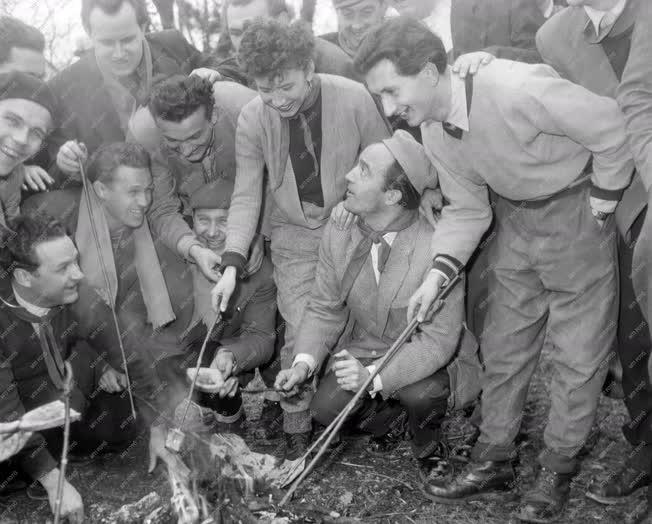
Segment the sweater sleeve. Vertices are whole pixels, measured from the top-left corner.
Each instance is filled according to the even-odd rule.
[[[228,215],[226,248],[222,260],[223,266],[234,266],[240,272],[244,269],[250,245],[255,235],[262,207],[265,161],[260,136],[260,121],[256,118],[257,112],[256,100],[244,107],[239,117],[236,132],[236,174],[234,188]]]
[[[552,135],[565,136],[586,148],[593,156],[592,197],[609,203],[602,207],[600,211],[613,212],[625,188],[629,185],[634,168],[634,164],[626,138],[624,117],[615,100],[595,94],[583,87],[561,78],[557,75],[551,77],[549,66],[540,65],[538,74],[528,75],[521,89],[514,89],[509,98],[510,110],[518,112],[521,117],[530,118],[533,124],[539,131]]]
[[[617,100],[625,116],[628,140],[633,154],[637,169],[646,188],[649,192],[652,187],[652,59],[652,30],[652,3],[644,0],[637,3],[639,7],[632,37],[629,57],[622,78],[617,94]]]

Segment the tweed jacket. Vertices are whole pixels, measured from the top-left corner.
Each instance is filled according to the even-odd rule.
[[[564,77],[600,95],[618,99],[621,104],[630,100],[641,106],[639,110],[625,112],[626,126],[630,132],[630,145],[639,154],[634,159],[640,170],[646,165],[646,148],[638,144],[649,141],[652,137],[652,96],[645,97],[636,95],[636,91],[652,81],[652,65],[649,58],[652,52],[652,40],[642,33],[649,33],[649,25],[644,25],[646,6],[650,3],[643,0],[628,0],[624,10],[614,25],[602,34],[596,35],[594,27],[584,9],[580,7],[569,7],[559,12],[543,25],[536,35],[537,46],[544,61],[552,66]],[[637,174],[624,194],[621,202],[616,211],[617,224],[622,233],[626,233],[636,218],[646,206],[646,188],[652,186],[651,163],[641,176],[648,178],[647,182]],[[620,37],[633,29],[637,39],[632,38],[626,67],[622,79],[618,78],[601,43],[605,37]],[[636,125],[637,118],[648,122],[647,126]],[[632,125],[639,130],[635,138],[631,133]]]
[[[96,61],[94,53],[90,52],[55,76],[48,84],[60,100],[61,125],[48,139],[48,154],[39,159],[43,167],[50,170],[57,182],[56,189],[71,183],[56,167],[55,162],[58,150],[64,142],[75,139],[84,143],[91,155],[100,145],[125,140],[124,132]],[[176,74],[188,74],[193,70],[200,67],[216,68],[218,62],[215,58],[201,53],[187,42],[177,30],[165,30],[145,35],[152,55],[152,76],[154,80]]]
[[[363,237],[357,225],[343,232],[330,221],[324,229],[313,290],[294,345],[294,354],[305,353],[313,357],[319,366],[324,366],[329,355],[345,348],[356,358],[370,359],[382,357],[407,325],[407,307],[409,299],[423,281],[424,276],[430,269],[433,252],[430,242],[434,228],[420,215],[418,220],[395,236],[385,268],[376,284],[370,255],[347,296],[343,298],[342,283],[346,269]],[[456,364],[448,367],[451,377],[451,391],[458,397],[454,403],[460,407],[478,394],[477,375],[480,368],[476,353],[478,345],[467,340],[462,345],[464,305],[464,283],[460,281],[451,292],[441,310],[428,322],[423,323],[411,338],[380,373],[383,386],[383,396],[388,397],[401,388],[427,377],[451,363],[457,355]]]
[[[133,140],[142,144],[152,155],[152,172],[154,188],[152,204],[148,214],[150,223],[154,232],[168,248],[187,258],[190,246],[197,241],[183,216],[190,216],[189,196],[202,186],[218,178],[235,179],[236,166],[235,153],[236,125],[241,109],[257,95],[254,91],[236,83],[228,81],[214,83],[213,137],[212,150],[202,163],[192,163],[165,147],[158,129],[151,114],[147,108],[141,108],[132,119],[130,129]]]
[[[447,201],[433,237],[433,242],[438,254],[449,256],[465,265],[491,221],[492,215],[487,188],[510,200],[544,200],[584,180],[587,162],[593,158],[592,195],[615,205],[632,178],[633,163],[626,140],[623,117],[614,100],[601,97],[559,76],[550,66],[497,59],[480,69],[473,79],[473,95],[470,106],[469,129],[459,140],[449,136],[438,122],[428,122],[421,125],[424,148],[438,172],[442,192]]]
[[[288,223],[314,229],[321,227],[327,220],[333,207],[343,198],[346,188],[345,175],[353,168],[362,149],[389,136],[389,130],[365,87],[357,82],[333,75],[319,75],[321,79],[322,117],[322,146],[320,164],[320,174],[325,206],[321,208],[299,201],[297,185],[289,155],[289,124],[279,113],[263,103],[260,97],[254,99],[242,109],[236,129],[236,180],[229,213],[225,259],[245,259],[258,224],[264,195],[265,167],[270,195],[270,223],[272,227]]]

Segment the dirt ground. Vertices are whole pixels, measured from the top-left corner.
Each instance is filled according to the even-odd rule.
[[[364,451],[363,439],[349,439],[315,471],[299,491],[293,503],[323,509],[326,522],[415,523],[442,523],[451,524],[474,523],[508,523],[516,502],[471,502],[456,506],[433,504],[420,494],[415,467],[407,441],[384,459],[373,458]],[[86,504],[87,522],[106,522],[105,517],[125,504],[135,501],[156,490],[164,501],[169,500],[170,492],[164,470],[161,466],[151,476],[146,473],[146,441],[135,442],[126,455],[114,454],[101,457],[91,464],[70,466],[70,480],[81,492]],[[606,476],[623,461],[627,447],[620,430],[625,418],[623,402],[602,397],[598,414],[599,438],[596,445],[584,460],[581,472],[575,480],[566,514],[558,521],[565,523],[626,523],[638,505],[644,504],[644,494],[635,495],[616,506],[602,506],[586,498],[584,493],[592,475]],[[530,391],[523,428],[526,438],[521,445],[520,490],[525,490],[532,484],[534,460],[541,445],[542,427],[547,413],[549,397],[546,382],[552,371],[548,361],[544,358]],[[42,523],[47,520],[50,513],[46,502],[34,502],[21,493],[3,501],[0,507],[0,522]],[[260,398],[248,397],[247,407],[248,425],[248,444],[257,451],[273,452],[280,442],[259,442],[253,436],[260,410]],[[466,420],[455,420],[448,429],[449,436],[461,435],[470,429]],[[303,522],[320,522],[313,514]]]

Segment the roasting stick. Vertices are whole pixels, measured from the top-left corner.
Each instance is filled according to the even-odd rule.
[[[195,368],[195,373],[193,377],[186,401],[183,414],[178,426],[170,431],[166,440],[166,447],[171,450],[176,452],[180,451],[184,438],[182,428],[185,422],[196,384],[197,379],[199,374],[199,370],[201,365],[207,344],[215,327],[222,316],[218,313],[212,323],[209,327],[201,347]]]
[[[54,515],[54,524],[59,524],[61,516],[61,509],[63,498],[63,487],[65,479],[66,468],[68,461],[68,453],[70,434],[70,398],[73,386],[73,371],[70,363],[67,360],[64,364],[65,368],[65,374],[63,384],[63,393],[65,409],[64,419],[62,452],[60,468],[57,483],[57,488]]]
[[[320,442],[325,439],[317,453],[294,482],[279,504],[279,508],[286,504],[303,481],[310,473],[327,449],[331,442],[358,401],[366,392],[375,377],[411,336],[419,324],[416,314],[394,343],[376,365],[376,369],[368,377],[356,393],[338,415],[325,430],[320,437],[296,463],[288,474],[288,479],[300,464],[304,462]],[[431,307],[432,312],[427,317],[436,314],[442,307],[447,296],[461,278],[459,271],[442,290],[441,289],[435,298]]]

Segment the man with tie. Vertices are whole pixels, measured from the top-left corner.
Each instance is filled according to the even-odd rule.
[[[481,435],[473,450],[469,468],[451,479],[426,483],[424,490],[432,500],[447,502],[486,497],[489,493],[513,488],[515,447],[528,388],[547,335],[553,347],[552,360],[556,372],[550,383],[551,405],[536,483],[526,495],[516,517],[527,522],[546,522],[559,516],[569,496],[570,483],[578,465],[576,457],[591,430],[616,330],[617,298],[614,209],[631,177],[633,163],[626,139],[623,116],[613,99],[601,97],[560,77],[551,67],[497,59],[464,81],[451,74],[443,42],[420,23],[407,19],[394,19],[370,33],[356,57],[356,65],[364,73],[370,90],[380,95],[387,114],[400,113],[412,125],[421,125],[425,149],[438,172],[441,189],[447,202],[432,238],[435,257],[422,285],[409,301],[408,314],[422,318],[439,290],[468,259],[492,219],[488,188],[495,192],[496,235],[490,246],[488,310],[481,341],[486,371],[483,379]]]
[[[407,325],[406,303],[430,265],[434,252],[430,242],[433,228],[418,211],[420,196],[425,188],[436,183],[436,174],[423,149],[407,132],[399,130],[391,137],[364,149],[355,167],[346,175],[347,189],[344,205],[348,211],[361,217],[355,226],[346,230],[338,229],[332,221],[324,229],[312,293],[295,342],[292,366],[277,375],[276,387],[288,391],[317,374],[322,377],[310,407],[315,419],[326,426],[333,420],[356,392]],[[422,478],[432,480],[448,473],[441,423],[449,406],[462,407],[477,395],[479,364],[474,340],[463,329],[464,285],[457,282],[441,311],[423,323],[413,336],[375,377],[369,392],[356,407],[352,422],[360,429],[372,435],[368,449],[373,453],[387,451],[398,444],[403,408],[407,411],[412,447]]]

